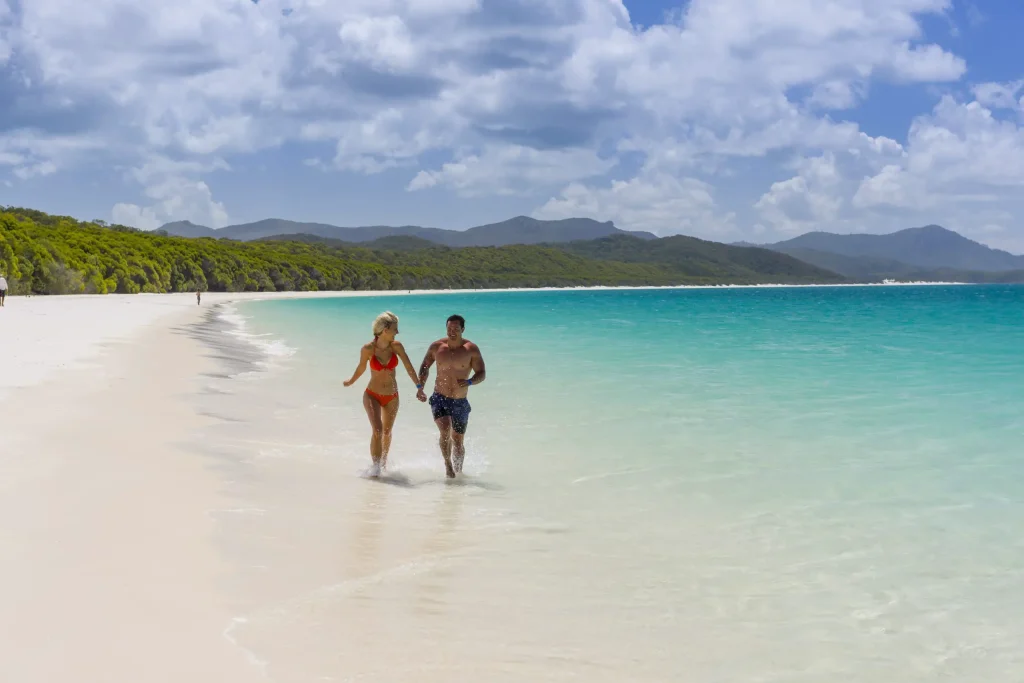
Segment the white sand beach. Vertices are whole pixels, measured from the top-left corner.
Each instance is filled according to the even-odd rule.
[[[189,320],[204,309],[196,304],[194,293],[165,295],[94,295],[9,297],[0,317],[0,330],[3,352],[0,356],[0,398],[16,388],[40,384],[61,370],[99,366],[103,353],[110,345],[135,339],[140,332],[152,328],[166,328],[177,320]],[[309,292],[276,294],[248,293],[203,293],[203,304],[208,305],[245,299],[372,295],[376,292]]]
[[[221,635],[229,618],[215,587],[222,568],[210,540],[212,522],[206,511],[218,505],[217,482],[198,459],[181,450],[178,439],[203,421],[184,399],[206,362],[196,343],[175,328],[196,318],[198,307],[190,296],[142,296],[134,297],[55,297],[11,298],[0,314],[0,381],[6,405],[0,427],[0,506],[2,510],[0,603],[0,680],[30,683],[48,681],[260,681],[260,672]]]

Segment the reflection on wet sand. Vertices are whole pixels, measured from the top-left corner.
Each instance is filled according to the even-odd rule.
[[[347,559],[351,567],[347,575],[352,580],[376,574],[383,570],[380,554],[380,542],[384,527],[384,518],[388,499],[391,493],[386,487],[376,486],[364,486],[360,495],[361,503],[356,510],[351,542],[348,548],[340,548],[342,563]]]
[[[433,516],[435,522],[434,531],[426,539],[423,545],[424,554],[444,557],[455,549],[466,493],[456,487],[446,486],[442,490],[435,504]],[[441,562],[429,571],[423,573],[416,582],[414,612],[424,616],[437,616],[443,613],[448,602],[447,597],[452,588],[452,579],[453,573],[451,563]]]

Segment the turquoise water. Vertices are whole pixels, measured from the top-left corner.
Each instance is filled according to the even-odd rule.
[[[303,519],[382,513],[372,528],[391,537],[392,558],[367,559],[381,585],[357,601],[332,594],[316,618],[317,629],[356,613],[388,614],[387,633],[409,631],[404,646],[429,640],[416,660],[445,680],[826,681],[1016,681],[1024,671],[1024,368],[1024,287],[933,286],[534,292],[425,295],[258,302],[239,306],[250,333],[281,341],[295,351],[261,385],[278,421],[272,470],[263,470],[264,482],[310,467],[309,491],[325,482],[320,504],[314,492],[304,496]],[[402,401],[391,460],[406,485],[388,488],[357,479],[368,460],[360,386],[343,390],[376,313],[393,310],[415,365],[452,312],[467,318],[466,336],[483,349],[489,379],[472,390],[466,487],[446,487],[428,409],[415,401],[409,379],[399,372]],[[450,513],[442,565],[390,576],[393,568],[414,566],[403,552],[403,533],[422,533]],[[398,664],[353,663],[352,655],[316,670],[321,677],[349,669],[353,680],[390,680]],[[271,645],[273,628],[297,628],[294,614],[253,629],[249,644],[272,663],[288,659]],[[460,670],[423,633],[469,622],[472,632],[447,644],[464,659]],[[347,565],[341,580],[326,569],[305,587],[348,585],[360,571]],[[434,611],[403,612],[430,592]],[[290,651],[316,657],[320,646],[308,640]],[[275,497],[282,515],[292,499]],[[330,493],[344,485],[347,503]]]

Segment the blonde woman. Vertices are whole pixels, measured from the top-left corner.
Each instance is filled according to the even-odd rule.
[[[409,359],[403,345],[395,339],[398,332],[398,317],[389,310],[377,316],[372,325],[373,341],[362,346],[358,367],[350,379],[344,382],[345,388],[353,385],[369,366],[371,373],[369,382],[363,396],[363,404],[370,422],[372,433],[370,447],[372,462],[369,476],[377,478],[386,467],[392,436],[392,430],[400,406],[395,371],[400,359],[417,390],[422,388],[414,368]]]

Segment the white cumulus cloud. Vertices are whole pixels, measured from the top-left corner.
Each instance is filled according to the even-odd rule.
[[[972,85],[973,100],[947,94],[897,141],[862,129],[854,114],[878,81],[904,88],[936,83],[962,93],[968,64],[923,31],[926,17],[948,15],[952,0],[691,0],[662,24],[638,28],[621,0],[259,0],[188,0],[150,4],[129,0],[34,0],[13,4],[0,0],[0,60],[12,90],[0,106],[0,161],[14,177],[44,182],[58,171],[85,172],[91,163],[129,167],[125,193],[143,191],[145,202],[113,201],[115,219],[144,227],[179,218],[218,226],[228,220],[228,209],[212,195],[208,175],[236,158],[267,153],[291,142],[312,148],[304,161],[329,173],[402,174],[395,192],[449,192],[459,196],[516,196],[532,202],[538,216],[586,215],[664,234],[689,231],[702,236],[742,235],[757,224],[782,233],[812,227],[889,226],[885,221],[922,221],[939,205],[955,220],[984,203],[986,230],[1010,241],[1013,230],[995,230],[1018,211],[1012,200],[1024,175],[1021,136],[1022,82]]]
[[[534,218],[555,219],[573,217],[589,217],[601,220],[612,220],[633,230],[643,230],[662,236],[674,234],[698,234],[708,238],[729,239],[735,237],[734,214],[719,209],[714,199],[712,186],[698,179],[656,173],[625,180],[615,180],[607,188],[592,188],[580,183],[572,183],[534,212]]]

